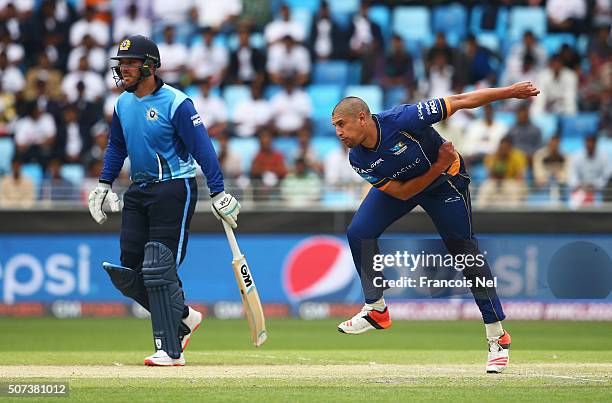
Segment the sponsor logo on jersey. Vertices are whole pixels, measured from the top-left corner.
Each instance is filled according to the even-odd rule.
[[[432,114],[436,114],[438,113],[437,106],[435,100],[431,100],[428,102],[431,109],[430,109]]]
[[[383,158],[379,158],[370,165],[371,168],[374,168],[384,161],[384,159]]]
[[[459,196],[452,196],[447,198],[446,198],[444,202],[446,203],[450,203],[455,202],[461,200],[461,197]]]
[[[420,120],[424,120],[423,111],[423,106],[422,102],[419,102],[417,105],[417,113]]]
[[[403,153],[407,148],[406,144],[402,141],[397,142],[394,146],[390,148],[390,151],[395,155],[399,155]]]
[[[195,126],[202,125],[203,123],[199,114],[194,114],[196,115],[191,116],[191,120],[194,127]]]
[[[159,117],[158,112],[155,107],[152,107],[147,110],[146,119],[151,121],[155,121],[158,120]]]
[[[416,167],[421,160],[417,157],[414,161],[414,162],[403,167],[392,175],[393,180],[394,179],[398,177],[400,175]]]

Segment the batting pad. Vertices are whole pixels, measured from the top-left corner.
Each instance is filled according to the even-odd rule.
[[[182,320],[184,301],[183,293],[179,285],[175,260],[172,252],[164,245],[158,242],[149,242],[145,246],[142,272],[144,283],[148,293],[154,340],[155,350],[163,350],[172,358],[179,358],[182,351],[180,341],[178,337],[179,325]]]
[[[114,286],[125,296],[133,299],[143,307],[149,311],[149,303],[147,291],[144,285],[142,275],[138,272],[129,268],[104,262],[103,265],[104,270],[108,273]]]

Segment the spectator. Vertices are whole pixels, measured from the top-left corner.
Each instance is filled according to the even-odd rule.
[[[544,69],[540,74],[536,83],[541,92],[535,99],[532,105],[532,113],[539,114],[544,112],[555,113],[566,115],[572,115],[576,113],[577,105],[578,78],[575,72],[563,66],[560,56],[558,54],[551,57],[548,68]]]
[[[14,94],[10,92],[4,90],[2,86],[2,80],[0,80],[0,137],[6,136],[12,133],[14,124],[17,118],[16,107],[16,98]]]
[[[539,149],[533,156],[533,175],[535,185],[539,187],[549,186],[565,186],[567,179],[567,173],[569,162],[567,157],[560,151],[560,136],[557,134],[551,137],[547,145]]]
[[[508,70],[508,74],[514,74],[521,70],[524,65],[526,55],[531,55],[534,70],[538,71],[546,67],[547,55],[545,50],[539,43],[533,32],[528,30],[524,32],[522,42],[515,43],[509,50],[505,68]]]
[[[263,83],[264,77],[264,69],[266,64],[264,52],[250,45],[250,32],[248,26],[244,25],[238,29],[238,48],[230,54],[230,58],[228,80],[231,84],[244,84],[249,85],[254,82]]]
[[[454,68],[446,58],[443,53],[437,53],[434,58],[427,72],[427,79],[421,86],[423,92],[426,92],[428,98],[436,98],[446,96],[451,93],[455,72]]]
[[[91,140],[90,139],[91,146],[83,159],[85,164],[89,166],[92,160],[96,160],[103,161],[104,153],[108,143],[109,129],[109,123],[102,119],[93,125],[89,133]]]
[[[37,59],[39,53],[45,53],[48,55],[50,62],[59,68],[64,68],[66,62],[66,58],[70,48],[69,35],[71,22],[70,13],[66,12],[66,18],[62,20],[61,15],[59,16],[57,3],[52,1],[44,1],[31,17],[27,18],[22,33],[22,38],[25,48],[32,51],[27,51],[25,57],[28,65],[34,64]],[[71,10],[71,6],[65,5],[65,10]]]
[[[131,3],[125,2],[129,5],[126,11],[117,13],[115,9],[114,13],[113,38],[115,43],[121,42],[124,38],[138,34],[150,37],[152,33],[152,27],[151,20],[146,16],[146,12],[141,11],[137,2]],[[120,4],[124,2],[116,2]]]
[[[16,42],[12,39],[9,31],[0,24],[0,53],[6,53],[8,62],[11,65],[17,66],[21,64],[24,59],[24,48],[21,43]]]
[[[577,34],[584,32],[587,13],[587,4],[586,0],[547,0],[546,7],[546,11],[548,18],[548,32],[570,32]]]
[[[203,1],[195,2],[195,8],[197,16],[197,22],[199,27],[209,27],[216,31],[220,31],[224,33],[228,33],[233,31],[237,17],[239,16],[242,10],[242,0],[209,0]]]
[[[517,121],[514,126],[510,128],[507,135],[512,139],[512,142],[517,149],[521,151],[527,156],[530,165],[534,154],[542,145],[542,134],[539,128],[530,121],[529,112],[529,106],[523,102],[516,112]]]
[[[240,18],[241,23],[250,25],[249,26],[258,32],[263,32],[268,23],[272,20],[272,2],[275,0],[243,0],[242,11]]]
[[[259,150],[252,161],[251,170],[251,177],[254,181],[254,187],[253,191],[255,200],[265,200],[273,198],[277,195],[280,180],[287,174],[283,154],[273,148],[272,143],[273,137],[271,132],[265,128],[259,132]]]
[[[406,51],[402,38],[398,34],[393,34],[391,42],[391,48],[385,59],[385,74],[384,85],[388,87],[403,86],[408,86],[413,84],[415,80],[412,56]]]
[[[289,8],[286,4],[282,4],[280,8],[280,18],[274,20],[267,25],[264,30],[264,36],[268,46],[270,46],[284,40],[284,38],[288,36],[297,42],[303,42],[305,39],[305,28],[298,22],[291,19],[291,12]]]
[[[484,207],[492,205],[501,206],[518,206],[526,194],[525,173],[527,166],[527,161],[524,154],[519,150],[513,147],[512,141],[509,136],[505,136],[499,143],[497,150],[493,153],[486,156],[485,163],[488,173],[488,179],[481,184],[478,196],[478,202],[480,207]]]
[[[91,147],[91,141],[88,130],[79,118],[79,111],[76,105],[67,105],[63,110],[61,123],[58,127],[54,153],[56,157],[69,162],[77,163],[81,161],[81,156]]]
[[[189,52],[187,47],[183,43],[175,42],[175,27],[168,25],[163,29],[164,41],[158,45],[162,64],[159,69],[159,73],[164,82],[168,83],[170,85],[180,88],[180,81],[182,76],[186,70],[186,64],[189,59]]]
[[[33,101],[42,95],[38,90],[42,82],[44,82],[44,95],[50,99],[57,101],[62,97],[61,90],[62,72],[58,69],[51,65],[47,53],[41,52],[38,57],[38,63],[26,71],[26,80],[24,96],[27,101]]]
[[[295,80],[288,76],[282,83],[283,89],[279,92],[271,99],[273,122],[274,127],[280,135],[295,135],[301,130],[310,127],[310,116],[312,112],[312,106],[310,98],[308,94],[300,88],[295,88]]]
[[[295,80],[297,85],[304,85],[308,80],[311,67],[310,55],[304,46],[296,42],[291,36],[288,35],[283,38],[282,42],[272,45],[269,50],[266,68],[272,82],[276,84],[281,84],[288,76]]]
[[[270,123],[273,115],[272,105],[263,97],[261,84],[257,83],[251,83],[251,95],[250,99],[244,99],[237,104],[233,115],[232,121],[234,125],[234,132],[237,136],[244,137],[249,137],[254,135]]]
[[[426,62],[426,68],[429,68],[439,54],[442,54],[449,63],[453,62],[454,56],[454,50],[447,42],[446,35],[442,32],[437,32],[434,43],[431,48],[427,51]]]
[[[577,52],[566,43],[564,43],[561,47],[559,54],[563,65],[567,68],[574,71],[578,74],[580,73],[580,69],[581,59]]]
[[[73,47],[77,47],[81,45],[84,37],[88,34],[94,41],[96,46],[105,47],[109,45],[110,34],[108,25],[104,22],[95,18],[96,11],[94,7],[90,6],[87,6],[84,11],[83,18],[74,23],[70,30],[70,45]]]
[[[593,135],[585,138],[585,149],[572,156],[570,163],[568,177],[568,185],[571,191],[570,206],[575,208],[588,206],[594,203],[598,192],[602,190],[608,181],[610,174],[607,157],[605,153],[597,150],[597,137]]]
[[[306,162],[304,158],[299,158],[295,160],[293,171],[288,174],[281,182],[281,197],[291,207],[305,207],[311,205],[321,198],[322,190],[322,182],[317,174],[309,170]]]
[[[312,147],[311,138],[311,133],[308,129],[303,129],[298,132],[297,136],[298,140],[298,148],[294,156],[294,160],[303,159],[308,169],[320,175],[323,173],[323,168],[322,164],[319,160],[318,154],[316,150]]]
[[[536,82],[540,72],[536,68],[535,57],[529,52],[524,55],[522,69],[518,71],[507,69],[505,76],[502,81],[503,85],[507,86],[517,82],[527,81]],[[515,110],[521,103],[521,100],[513,99],[509,99],[504,102],[505,109]]]
[[[54,202],[68,202],[78,200],[78,192],[73,183],[62,177],[60,173],[63,164],[60,159],[52,159],[48,165],[47,173],[42,186],[42,199]]]
[[[228,63],[228,53],[227,48],[214,42],[216,32],[212,29],[208,27],[204,27],[201,32],[202,36],[202,41],[193,45],[190,50],[190,60],[189,64],[191,79],[196,82],[205,78],[209,80],[212,86],[219,85],[223,80],[225,75]]]
[[[358,187],[364,182],[360,175],[353,170],[348,162],[348,148],[341,142],[341,146],[329,152],[325,160],[324,180],[326,185],[329,186],[341,187],[350,186]]]
[[[465,143],[465,135],[460,127],[456,124],[455,124],[453,119],[444,119],[433,126],[438,133],[447,141],[451,141],[456,151],[463,155],[464,151]]]
[[[79,61],[82,57],[86,57],[89,65],[94,72],[101,73],[107,69],[108,61],[107,53],[104,48],[98,46],[93,38],[88,34],[84,34],[81,45],[70,51],[68,58],[68,70],[73,71],[78,70]]]
[[[27,106],[27,114],[16,121],[15,128],[15,140],[16,152],[20,157],[22,162],[38,162],[45,167],[52,152],[56,136],[56,125],[52,115],[39,107],[35,102]]]
[[[484,107],[484,118],[476,120],[467,126],[466,133],[464,152],[464,156],[469,163],[473,164],[482,162],[485,156],[494,154],[498,148],[499,142],[506,134],[508,129],[504,124],[494,119],[493,106],[489,104]]]
[[[191,12],[192,12],[195,1],[193,0],[174,0],[170,1],[166,0],[152,0],[153,20],[163,26],[170,25],[179,25],[188,26],[187,22],[189,22]]]
[[[224,133],[227,127],[227,110],[225,104],[222,99],[218,96],[211,94],[211,81],[208,79],[202,79],[199,85],[200,92],[192,98],[196,110],[200,114],[203,123],[208,133],[212,137],[217,137]]]
[[[379,66],[380,58],[384,51],[384,44],[380,27],[369,19],[368,13],[369,7],[369,0],[361,0],[358,14],[353,17],[347,34],[349,42],[351,57],[361,62],[361,84],[369,84],[376,75]]]
[[[610,31],[611,25],[608,24],[597,28],[594,33],[589,39],[587,50],[587,54],[593,66],[598,66],[604,63],[609,62],[612,57],[612,48],[610,36]]]
[[[79,60],[79,65],[78,69],[69,73],[63,78],[61,86],[63,92],[66,96],[68,102],[73,103],[77,101],[79,97],[79,89],[81,86],[84,90],[84,98],[89,102],[95,102],[99,101],[106,91],[104,81],[100,75],[90,69],[86,56],[82,56]]]
[[[9,64],[7,56],[5,52],[0,52],[0,81],[2,81],[2,88],[6,91],[14,94],[20,92],[24,88],[25,84],[25,79],[20,69],[15,66]]]
[[[309,48],[314,59],[317,60],[340,59],[346,56],[345,51],[346,45],[345,40],[345,36],[339,25],[335,22],[331,16],[329,5],[326,1],[322,1],[319,10],[312,20],[309,43]]]
[[[5,208],[31,208],[34,204],[36,198],[35,193],[36,192],[34,182],[29,178],[21,174],[21,162],[18,157],[14,157],[12,161],[12,172],[3,176],[0,180],[0,207]]]
[[[479,45],[474,35],[470,33],[466,39],[463,53],[458,55],[458,61],[455,66],[458,75],[456,79],[467,85],[477,85],[486,87],[491,86],[496,82],[496,73],[493,67],[493,62],[498,56],[492,53],[489,49]]]
[[[229,146],[229,139],[227,135],[223,134],[217,137],[219,143],[218,154],[218,159],[223,172],[224,179],[236,180],[241,176],[242,168],[242,163],[240,154],[232,151]]]

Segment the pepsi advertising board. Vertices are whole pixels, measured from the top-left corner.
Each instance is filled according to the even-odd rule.
[[[127,301],[112,285],[102,267],[103,262],[119,263],[118,237],[110,235],[76,235],[0,235],[0,303],[9,305],[21,302],[52,302],[58,300],[121,302]],[[360,283],[353,264],[348,244],[344,238],[333,236],[279,235],[239,235],[239,242],[249,262],[263,303],[285,303],[294,307],[306,302],[362,303]],[[577,273],[588,283],[600,285],[597,295],[590,296],[610,303],[611,298],[608,286],[611,282],[609,253],[612,249],[612,237],[539,237],[538,236],[482,237],[480,248],[484,251],[497,282],[498,293],[505,301],[520,300],[556,301],[560,298],[549,285],[552,279],[575,278],[571,276]],[[187,256],[179,271],[188,300],[209,304],[221,301],[240,301],[231,267],[231,254],[225,237],[221,235],[192,235],[189,240]],[[410,288],[396,287],[386,291],[385,296],[390,301],[411,299],[423,297]],[[589,250],[594,250],[593,260],[601,270],[592,271],[590,261],[574,262],[570,257],[589,255]],[[402,271],[392,268],[384,274],[391,279],[400,275]],[[382,240],[381,251],[394,244],[394,240]],[[400,239],[409,243],[419,241],[408,236]],[[564,268],[560,262],[568,262]]]

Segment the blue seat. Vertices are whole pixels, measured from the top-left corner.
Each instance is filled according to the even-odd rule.
[[[60,176],[65,179],[69,181],[77,187],[81,187],[84,177],[85,179],[85,171],[83,165],[79,164],[74,164],[64,164],[60,169]]]
[[[33,181],[35,189],[36,198],[38,198],[40,194],[41,190],[41,186],[43,179],[43,170],[39,163],[28,163],[22,165],[21,170],[22,175],[29,178]]]
[[[265,39],[262,33],[255,32],[250,35],[249,40],[250,45],[255,48],[260,49],[265,48]],[[238,47],[239,43],[238,39],[238,35],[234,33],[228,36],[227,41],[227,46],[230,51],[235,51]]]
[[[532,31],[536,37],[541,38],[547,33],[547,20],[544,8],[538,7],[531,7],[515,6],[510,10],[509,21],[509,37],[513,39],[518,39],[523,35],[525,31]]]
[[[498,111],[494,113],[494,120],[498,121],[506,126],[508,129],[512,127],[516,122],[516,114],[513,112],[502,111]]]
[[[236,106],[240,101],[251,98],[249,86],[241,85],[231,85],[227,86],[223,92],[223,98],[225,102],[228,112],[229,116],[232,116]]]
[[[6,173],[10,172],[12,170],[11,166],[11,162],[14,155],[14,148],[15,150],[13,139],[8,137],[0,138],[0,175]]]
[[[368,16],[372,22],[376,23],[381,29],[384,40],[388,45],[391,35],[391,14],[388,7],[384,5],[374,5],[369,8],[368,12]]]
[[[293,15],[296,9],[301,9],[308,10],[312,14],[317,12],[320,7],[320,0],[284,0],[284,2],[291,10]]]
[[[558,130],[558,118],[555,114],[547,113],[542,113],[531,116],[531,120],[535,126],[536,126],[541,130],[543,139],[546,140],[550,139]]]
[[[575,154],[585,148],[584,143],[584,139],[576,137],[569,138],[561,137],[560,148],[561,152],[568,156]]]
[[[319,62],[315,63],[313,73],[313,84],[332,84],[344,86],[347,84],[349,70],[349,66],[348,62],[342,61],[327,61],[323,62]]]
[[[482,33],[492,33],[497,34],[498,38],[502,38],[505,34],[507,25],[508,17],[508,12],[506,8],[499,8],[497,12],[497,19],[495,28],[492,30],[486,30],[481,28],[481,23],[484,12],[483,6],[477,5],[472,10],[470,18],[470,31],[475,35]]]
[[[500,40],[497,34],[488,32],[483,32],[476,35],[478,44],[489,49],[494,52],[498,52],[500,49]]]
[[[248,174],[250,171],[252,161],[259,150],[259,142],[258,138],[254,137],[247,138],[233,138],[229,140],[229,146],[230,150],[240,156],[241,160],[241,168],[243,173]]]
[[[423,6],[399,6],[394,10],[392,24],[393,32],[401,36],[406,41],[418,41],[422,42],[431,41],[432,36],[430,22],[430,12],[428,8]]]
[[[272,98],[282,90],[282,86],[278,85],[269,85],[264,88],[264,97],[269,100]]]
[[[562,118],[562,135],[564,139],[574,137],[580,138],[596,134],[599,123],[599,116],[597,112],[589,112],[587,113],[579,113],[574,116],[569,116]]]
[[[363,85],[359,86],[348,86],[345,92],[345,96],[355,96],[360,98],[368,104],[369,108],[372,113],[377,113],[383,111],[383,95],[382,91],[380,87],[375,85]]]
[[[313,137],[311,141],[311,145],[316,152],[318,157],[322,160],[324,160],[330,152],[334,151],[340,147],[340,144],[338,139],[334,137]]]
[[[337,85],[330,84],[328,85],[311,85],[307,88],[307,92],[311,99],[313,109],[312,118],[317,119],[331,119],[331,114],[334,107],[340,100],[342,97],[342,88]]]
[[[359,8],[360,0],[328,0],[328,2],[332,16],[337,14],[341,14],[350,15],[358,12]]]
[[[470,177],[474,182],[479,183],[480,183],[487,179],[488,175],[487,169],[483,163],[479,163],[481,164],[475,164],[470,166],[468,170],[468,173]]]
[[[304,28],[305,38],[309,38],[310,34],[311,25],[313,16],[313,12],[308,9],[304,8],[296,8],[292,10],[291,15],[291,19],[299,23]]]
[[[559,51],[563,44],[567,44],[571,47],[575,47],[576,43],[576,39],[574,35],[567,33],[559,33],[555,34],[549,34],[543,37],[540,43],[550,57],[551,56]]]
[[[406,99],[406,89],[402,86],[398,86],[390,88],[386,91],[385,97],[384,108],[389,109],[401,103]]]
[[[293,165],[293,161],[295,157],[298,147],[298,143],[296,138],[280,137],[282,138],[276,138],[273,143],[273,148],[279,151],[283,154],[285,160],[289,165]]]
[[[435,7],[433,13],[433,20],[432,18],[434,32],[442,32],[456,36],[460,39],[465,38],[467,27],[467,12],[465,7],[459,3],[453,3],[449,5]]]

